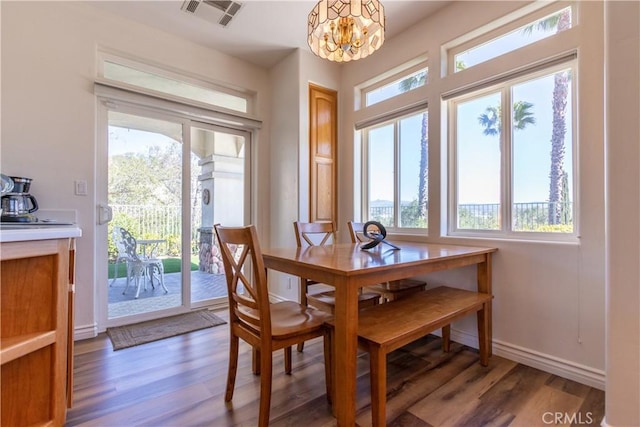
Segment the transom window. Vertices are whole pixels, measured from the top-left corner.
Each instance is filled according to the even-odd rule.
[[[171,72],[148,65],[102,53],[101,70],[100,77],[116,82],[158,93],[188,100],[198,102],[225,109],[242,113],[249,113],[251,95],[195,79],[191,79],[183,75],[175,75]]]
[[[454,74],[461,71],[536,42],[572,28],[572,9],[570,6],[538,18],[530,17],[525,24],[511,31],[487,40],[487,36],[480,37],[451,50],[450,55],[452,61],[451,68]]]
[[[424,68],[412,73],[393,80],[393,81],[374,88],[370,88],[364,91],[365,97],[365,107],[367,107],[407,92],[417,88],[423,86],[427,83],[428,75],[428,68]]]

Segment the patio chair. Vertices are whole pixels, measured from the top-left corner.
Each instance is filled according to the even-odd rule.
[[[137,241],[129,231],[121,227],[113,226],[113,238],[118,251],[118,255],[116,261],[116,270],[115,275],[117,278],[117,266],[119,261],[126,261],[127,270],[126,285],[122,295],[125,294],[130,284],[131,278],[135,280],[136,290],[135,299],[139,297],[141,285],[141,277],[144,281],[144,288],[146,291],[146,277],[148,276],[153,287],[153,278],[156,271],[161,286],[167,294],[168,290],[164,283],[164,268],[161,260],[154,257],[150,257],[146,258],[137,253]]]
[[[126,279],[128,285],[130,278],[129,260],[129,256],[127,253],[126,246],[124,242],[122,237],[122,233],[120,227],[114,226],[112,232],[112,239],[116,247],[117,253],[115,262],[114,267],[114,276],[110,283],[111,287],[118,278],[119,264],[124,263],[127,271],[127,275]]]

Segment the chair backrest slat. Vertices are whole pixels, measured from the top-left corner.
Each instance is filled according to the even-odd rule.
[[[118,252],[135,261],[139,261],[139,257],[137,253],[137,241],[129,231],[124,228],[115,226],[113,228],[113,234],[114,242],[118,251]]]
[[[335,226],[333,222],[324,222],[310,223],[295,221],[294,224],[294,228],[297,246],[302,248],[303,244],[303,240],[308,246],[322,246],[328,243],[330,238],[334,244],[335,240]]]
[[[357,243],[368,242],[371,240],[364,236],[363,231],[364,233],[364,227],[365,223],[349,221],[348,226],[352,243]],[[374,227],[374,230],[377,230],[379,228],[372,225],[369,226],[369,232],[372,232],[371,227]]]

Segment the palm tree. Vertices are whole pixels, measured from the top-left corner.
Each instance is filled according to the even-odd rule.
[[[498,136],[499,141],[502,128],[502,108],[500,104],[499,106],[491,106],[486,108],[484,113],[479,116],[478,119],[479,123],[484,127],[483,134],[487,136]],[[532,111],[533,104],[525,101],[516,101],[513,105],[512,127],[517,130],[523,130],[529,125],[534,125],[536,120]]]
[[[428,113],[424,112],[422,118],[420,154],[419,177],[418,202],[418,208],[419,216],[423,218],[426,216],[428,201]],[[399,87],[402,92],[406,92],[416,87],[424,85],[427,79],[427,70],[424,71],[401,81]]]
[[[560,204],[568,200],[563,200],[563,177],[566,173],[564,167],[566,124],[566,109],[570,76],[569,72],[560,72],[555,74],[552,104],[553,111],[550,162],[549,212],[549,224],[558,224],[562,223],[563,214]],[[571,28],[571,16],[570,9],[568,8],[534,25],[529,26],[524,29],[524,34],[531,34],[534,28],[544,31],[550,31],[554,29],[558,33]]]
[[[489,136],[493,136],[500,135],[502,127],[501,118],[501,106],[490,106],[485,109],[485,112],[478,117],[478,121],[484,127],[483,134]],[[513,106],[513,128],[519,130],[523,130],[526,126],[535,124],[536,122],[533,112],[531,110],[534,104],[524,101],[516,101]]]

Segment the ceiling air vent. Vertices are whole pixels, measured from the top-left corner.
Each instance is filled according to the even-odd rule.
[[[210,22],[217,23],[224,27],[228,26],[229,24],[242,7],[242,3],[229,0],[185,0],[182,5],[181,10],[186,13],[192,14],[200,17]]]

